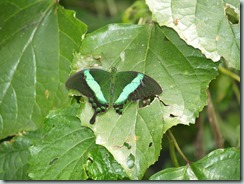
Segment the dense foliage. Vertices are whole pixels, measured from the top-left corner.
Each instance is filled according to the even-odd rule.
[[[84,180],[88,179],[99,180],[138,180],[142,179],[153,180],[240,180],[240,8],[240,1],[188,1],[184,3],[171,0],[162,1],[158,0],[135,1],[115,0],[105,1],[95,0],[91,1],[65,0],[59,2],[51,0],[1,0],[0,5],[0,172],[0,179],[7,180]],[[98,116],[94,126],[89,123],[93,110],[87,99],[75,91],[68,91],[64,85],[70,74],[85,68],[97,68],[110,71],[113,66],[119,71],[136,71],[144,73],[157,80],[164,92],[148,106],[138,109],[138,102],[128,102],[121,117],[111,109]]]

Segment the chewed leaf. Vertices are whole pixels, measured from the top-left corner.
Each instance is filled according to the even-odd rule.
[[[146,0],[147,3],[153,15],[154,20],[162,26],[164,25],[173,28],[186,43],[201,50],[204,55],[214,61],[218,61],[222,56],[226,60],[229,66],[239,70],[240,68],[240,1],[236,0],[226,2],[221,0],[209,1],[176,1],[168,0],[164,1],[156,0]]]
[[[93,132],[88,128],[80,125],[80,121],[76,116],[79,105],[74,105],[67,108],[52,112],[46,119],[44,126],[39,130],[34,133],[40,136],[29,149],[30,151],[30,158],[29,162],[28,175],[31,179],[38,180],[84,180],[88,178],[108,180],[127,177],[121,166],[116,161],[110,153],[104,148],[95,144],[95,137]]]

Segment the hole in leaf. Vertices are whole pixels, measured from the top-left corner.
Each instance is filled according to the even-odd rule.
[[[131,145],[129,143],[125,142],[124,143],[123,145],[126,147],[127,147],[128,150],[131,149]]]
[[[88,157],[87,160],[88,161],[91,163],[93,163],[94,162],[92,157]]]
[[[172,114],[170,114],[170,117],[174,118],[172,117],[178,117],[176,115]]]
[[[12,140],[15,136],[14,134],[13,136],[9,136],[1,140],[0,143],[7,141],[11,142]]]
[[[58,159],[59,158],[56,158],[52,159],[49,163],[49,165],[51,165],[57,161]]]
[[[235,11],[234,9],[227,5],[227,8],[225,10],[226,15],[229,21],[233,24],[238,24],[239,22],[239,16]]]
[[[77,103],[81,103],[82,102],[82,98],[83,97],[74,95],[72,96],[71,97],[71,104]]]
[[[134,155],[130,154],[127,159],[127,163],[126,161],[127,165],[127,166],[130,170],[131,169],[133,168],[135,163],[133,162],[135,162],[135,158]]]

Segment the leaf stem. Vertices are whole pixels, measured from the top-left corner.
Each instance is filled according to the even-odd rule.
[[[174,142],[170,137],[168,134],[167,138],[168,136],[169,144],[170,156],[173,164],[175,167],[179,167],[179,164],[175,153]]]
[[[236,74],[225,68],[220,66],[219,69],[220,72],[234,79],[239,82],[240,82],[240,76],[239,76]]]
[[[184,159],[186,163],[189,164],[190,162],[186,157],[182,151],[181,150],[178,144],[171,131],[169,129],[167,132],[168,136],[174,144],[174,145],[176,149],[183,159],[183,161]]]

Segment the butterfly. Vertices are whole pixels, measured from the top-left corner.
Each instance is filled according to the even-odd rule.
[[[100,69],[90,68],[92,69],[85,69],[78,72],[73,75],[67,80],[66,85],[67,89],[73,89],[79,91],[82,95],[87,97],[92,106],[94,110],[94,114],[90,120],[90,124],[94,124],[98,113],[105,112],[111,105],[118,114],[122,114],[124,104],[128,101],[135,101],[139,100],[139,107],[143,107],[150,104],[156,96],[162,94],[162,89],[158,83],[152,78],[145,74],[139,72],[133,71],[126,71],[116,72],[114,69],[110,72]]]

